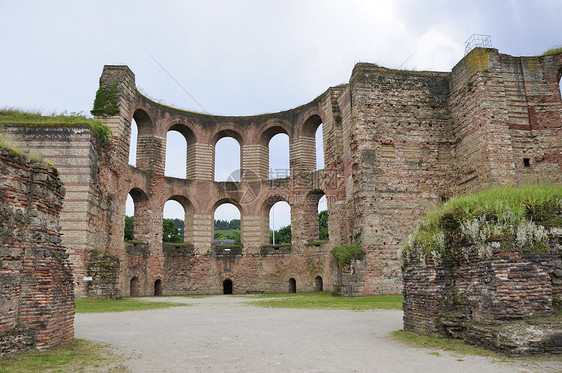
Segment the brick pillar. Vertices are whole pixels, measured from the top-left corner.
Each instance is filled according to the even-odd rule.
[[[137,142],[137,158],[136,167],[143,170],[150,171],[156,175],[164,175],[165,161],[165,148],[166,138],[158,137],[150,133],[141,135],[139,129],[139,134]]]
[[[291,175],[296,175],[303,172],[308,172],[315,171],[316,167],[316,162],[315,139],[314,137],[301,136],[301,137],[291,139],[290,144],[290,161]]]
[[[187,146],[187,170],[186,175],[187,179],[207,180],[212,181],[214,180],[214,154],[215,150],[214,145],[198,143]]]
[[[261,144],[250,144],[248,145],[243,145],[241,150],[242,156],[241,162],[242,164],[242,181],[249,181],[268,180],[269,155],[269,151],[268,147]]]
[[[214,223],[213,215],[201,214],[194,214],[192,219],[193,233],[193,243],[196,249],[199,249],[200,254],[204,254],[211,249],[211,244],[213,241],[212,233],[213,231],[213,221]]]
[[[257,215],[247,216],[246,215],[242,217],[241,225],[241,232],[242,236],[241,239],[244,249],[245,254],[255,254],[259,252],[261,245],[269,242],[264,242],[263,237],[262,225],[264,220],[263,217]]]
[[[293,246],[301,250],[303,249],[305,244],[314,240],[318,240],[319,235],[318,218],[318,201],[323,194],[311,193],[306,196],[302,195],[302,203],[296,206],[291,206],[291,224],[292,242]]]

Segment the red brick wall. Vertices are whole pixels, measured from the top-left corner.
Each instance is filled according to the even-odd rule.
[[[41,349],[52,347],[72,339],[74,335],[73,321],[74,311],[73,279],[67,254],[61,245],[59,219],[64,193],[64,189],[54,169],[43,162],[33,162],[4,148],[0,148],[0,330],[0,356],[30,347]]]

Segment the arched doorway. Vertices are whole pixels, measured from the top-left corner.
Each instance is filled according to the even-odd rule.
[[[314,290],[319,292],[322,291],[323,291],[323,280],[321,276],[316,276],[315,281],[315,286]]]
[[[155,296],[159,296],[162,295],[162,283],[161,279],[157,279],[154,283],[154,294]]]
[[[296,280],[293,278],[292,277],[289,281],[289,293],[296,293]]]
[[[223,281],[223,294],[233,294],[233,284],[231,280],[229,279],[227,279]]]
[[[139,282],[138,278],[135,275],[130,281],[130,296],[138,296],[140,295]]]

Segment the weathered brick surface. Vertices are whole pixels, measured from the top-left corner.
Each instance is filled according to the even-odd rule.
[[[558,84],[561,74],[562,54],[542,57],[512,57],[491,49],[476,48],[448,72],[424,72],[393,70],[362,62],[354,68],[349,83],[329,89],[310,103],[285,112],[243,117],[214,116],[173,109],[149,100],[137,91],[134,74],[125,66],[105,66],[101,78],[102,85],[118,84],[120,114],[102,120],[114,132],[109,147],[100,150],[87,129],[34,129],[36,136],[30,138],[24,129],[6,128],[16,140],[34,148],[59,167],[63,180],[76,189],[76,195],[66,200],[61,219],[75,272],[76,294],[85,296],[89,252],[95,249],[109,254],[120,263],[116,284],[122,294],[127,294],[131,278],[138,276],[143,294],[150,294],[151,283],[170,272],[171,283],[164,281],[164,289],[194,289],[198,292],[220,292],[220,279],[228,274],[212,255],[214,210],[223,202],[233,203],[241,210],[242,257],[233,261],[232,271],[250,271],[238,278],[252,278],[253,259],[268,241],[269,210],[275,201],[287,201],[291,207],[292,239],[291,256],[299,257],[307,253],[307,243],[318,238],[317,201],[324,194],[328,199],[330,243],[321,247],[327,291],[335,282],[335,272],[330,270],[330,247],[356,242],[367,251],[361,272],[362,294],[397,293],[403,288],[396,252],[422,215],[447,197],[496,185],[542,181],[560,182],[562,173],[562,103]],[[181,202],[186,212],[186,242],[192,244],[194,256],[189,260],[194,276],[177,270],[163,252],[161,225],[164,204],[171,199]],[[224,136],[236,138],[241,147],[242,182],[214,182],[215,143]],[[164,177],[167,131],[178,130],[187,140],[187,179]],[[280,132],[289,135],[290,178],[268,181],[268,141]],[[148,257],[131,254],[122,238],[127,194],[135,200],[135,239],[147,242]],[[325,168],[316,172],[314,133],[321,123],[323,127]],[[136,167],[128,166],[130,131],[133,118],[139,128]],[[283,288],[285,279],[280,280],[264,290]],[[286,257],[271,256],[267,259],[286,264]],[[214,282],[194,274],[207,271]]]
[[[4,148],[0,148],[0,355],[32,347],[43,350],[70,340],[74,335],[73,323],[74,313],[73,279],[67,254],[61,245],[59,218],[64,193],[64,189],[53,168],[41,162],[33,162]]]
[[[550,316],[555,313],[556,305],[560,303],[560,290],[562,286],[562,254],[543,254],[543,255],[495,252],[492,258],[479,258],[475,252],[467,258],[463,257],[436,262],[430,259],[423,263],[416,260],[406,264],[404,270],[404,329],[424,334],[453,337],[509,353],[540,353],[549,352],[562,353],[562,332],[560,322],[551,324],[538,322],[533,335],[526,338],[521,332],[523,323],[515,323],[514,321]],[[537,334],[538,329],[544,330]]]

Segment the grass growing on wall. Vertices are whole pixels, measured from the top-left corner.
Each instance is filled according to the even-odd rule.
[[[555,47],[548,50],[543,53],[542,56],[546,56],[551,55],[562,53],[562,46],[558,47]]]
[[[428,214],[408,240],[407,244],[400,254],[402,261],[407,262],[415,257],[422,259],[431,255],[436,259],[446,256],[459,254],[456,250],[470,245],[476,249],[481,256],[490,255],[492,250],[497,248],[509,252],[524,252],[545,253],[549,251],[548,239],[553,229],[562,228],[562,186],[548,185],[544,186],[534,185],[533,186],[497,188],[449,200],[438,209]],[[502,244],[493,247],[493,242]]]
[[[189,304],[183,303],[146,301],[138,298],[125,298],[117,300],[102,298],[84,298],[75,300],[75,313],[95,313],[114,312],[135,311],[159,309],[174,307],[189,306]]]
[[[119,372],[126,372],[127,368],[120,363],[124,360],[124,357],[113,353],[109,345],[96,343],[80,339],[76,339],[57,347],[41,352],[32,350],[5,356],[0,360],[0,373],[21,373],[25,372],[29,373],[38,372],[78,372],[90,371]]]
[[[402,310],[403,295],[383,295],[359,297],[349,298],[351,297],[334,297],[328,292],[308,292],[306,293],[279,293],[258,295],[253,297],[262,299],[251,302],[252,305],[271,308],[321,309],[342,310],[353,310],[360,311],[378,309],[385,309]]]
[[[90,128],[95,134],[104,146],[108,144],[111,136],[111,132],[109,128],[100,121],[85,117],[77,113],[45,115],[39,112],[27,112],[14,109],[5,109],[0,109],[0,123],[20,126],[53,127],[51,128],[66,127],[73,127]]]

